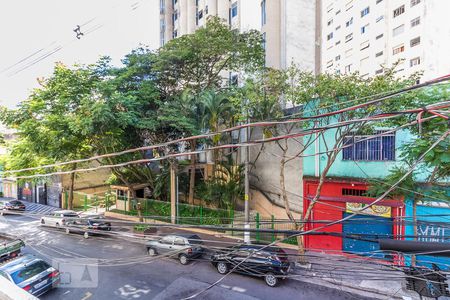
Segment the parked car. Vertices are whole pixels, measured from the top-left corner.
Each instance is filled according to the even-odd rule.
[[[83,234],[85,238],[88,238],[90,234],[95,234],[94,230],[105,231],[111,231],[112,227],[110,222],[104,221],[104,217],[99,215],[92,215],[94,216],[89,216],[77,219],[68,220],[66,223],[66,233],[75,232]]]
[[[146,247],[149,255],[152,256],[159,254],[166,254],[172,252],[176,253],[176,256],[179,260],[181,264],[185,265],[191,260],[202,256],[204,252],[204,248],[202,246],[203,242],[199,236],[194,234],[171,234],[165,236],[158,240],[153,240],[146,243]]]
[[[280,279],[284,279],[288,275],[290,268],[290,263],[287,255],[284,250],[278,247],[265,247],[264,245],[246,244],[239,245],[226,248],[217,252],[211,256],[211,262],[217,269],[220,274],[225,274],[233,270],[235,272],[258,277],[263,277],[267,285],[274,287],[279,283]]]
[[[26,246],[25,245],[23,241],[19,239],[13,237],[2,235],[0,235],[0,262],[13,258],[17,256],[18,256],[21,251],[22,247]]]
[[[1,201],[0,204],[0,210],[4,212],[7,211],[25,211],[26,207],[24,203],[18,200],[7,200],[5,201]]]
[[[18,286],[23,289],[36,296],[40,296],[50,290],[58,284],[60,277],[60,272],[44,261],[32,255],[28,254],[17,258],[0,266],[0,276],[4,277]]]
[[[72,219],[75,218],[79,218],[79,216],[75,211],[69,210],[61,210],[59,211],[55,211],[46,215],[42,217],[40,222],[42,224],[40,225],[53,226],[58,228],[65,225],[67,221]]]

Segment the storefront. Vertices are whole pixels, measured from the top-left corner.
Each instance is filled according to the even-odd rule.
[[[404,229],[400,218],[404,215],[404,203],[400,200],[386,199],[365,210],[364,214],[358,215],[344,222],[318,230],[320,232],[330,232],[332,235],[306,235],[305,244],[308,249],[319,251],[331,251],[373,255],[379,247],[375,240],[384,237],[393,237],[404,234]],[[372,203],[376,199],[367,197],[368,184],[362,182],[342,180],[329,180],[323,184],[319,201],[315,204],[310,217],[311,222],[307,224],[307,229],[319,228],[330,222],[339,220]],[[317,179],[304,179],[304,214],[316,192],[318,184]],[[356,234],[358,238],[351,238],[351,234]]]

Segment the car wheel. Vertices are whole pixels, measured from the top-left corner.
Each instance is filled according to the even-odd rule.
[[[70,229],[68,228],[66,228],[65,232],[67,233],[65,234],[70,234]]]
[[[182,265],[186,265],[188,262],[189,261],[187,256],[184,254],[182,254],[179,256],[179,260]]]
[[[271,287],[275,287],[278,284],[279,280],[273,273],[267,273],[265,276],[265,281],[267,285]]]
[[[40,223],[43,225],[45,224],[45,222],[42,218]]]
[[[217,269],[220,274],[222,274],[222,275],[227,273],[228,271],[228,266],[227,264],[223,262],[219,262],[217,265]]]
[[[56,228],[60,228],[60,224],[58,223],[55,224]]]
[[[86,231],[83,235],[83,236],[85,239],[89,238],[89,233],[87,232]]]
[[[155,249],[151,248],[148,248],[148,254],[151,256],[155,256],[156,254],[156,253]]]

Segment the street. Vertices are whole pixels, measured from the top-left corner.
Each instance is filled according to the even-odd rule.
[[[177,299],[188,297],[202,290],[222,277],[209,262],[200,260],[194,261],[183,267],[177,260],[167,258],[149,257],[141,243],[117,238],[96,236],[85,239],[79,234],[66,234],[63,230],[41,227],[38,220],[25,216],[15,216],[10,215],[0,218],[0,232],[15,235],[23,239],[27,245],[23,252],[34,254],[52,263],[58,262],[61,273],[61,285],[40,298],[42,299]],[[301,282],[291,279],[283,281],[278,288],[270,288],[260,279],[231,273],[215,287],[200,295],[197,299],[358,299],[362,297],[337,290]]]

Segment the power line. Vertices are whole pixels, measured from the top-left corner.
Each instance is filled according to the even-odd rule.
[[[134,164],[146,163],[179,156],[191,155],[203,153],[214,150],[221,149],[244,147],[252,146],[257,144],[266,143],[282,139],[299,137],[329,129],[340,127],[359,122],[376,121],[384,119],[394,118],[402,115],[405,112],[396,112],[394,113],[386,113],[372,116],[367,118],[337,122],[324,127],[313,128],[296,133],[261,139],[245,143],[222,145],[201,150],[171,154],[161,157],[149,159],[144,159],[111,165],[106,165],[90,168],[56,172],[51,173],[16,177],[17,178],[27,178],[42,177],[52,175],[56,175],[69,174],[77,172],[82,172],[114,167],[119,167]],[[68,165],[66,164],[80,163],[103,158],[117,156],[138,151],[150,150],[184,142],[189,140],[209,137],[218,134],[216,133],[211,133],[198,136],[193,136],[150,146],[141,147],[118,152],[95,156],[90,158],[74,160],[42,166],[15,170],[3,171],[3,173],[15,173],[40,169]],[[236,126],[231,130],[236,130],[236,127],[246,127],[251,125],[253,126],[259,123],[251,123],[244,125]],[[411,124],[415,124],[418,122],[422,122],[419,119],[410,123]],[[442,102],[441,104],[450,105],[450,102]],[[418,108],[416,112],[420,112]],[[425,118],[421,120],[429,120]],[[229,128],[227,131],[231,131]]]

